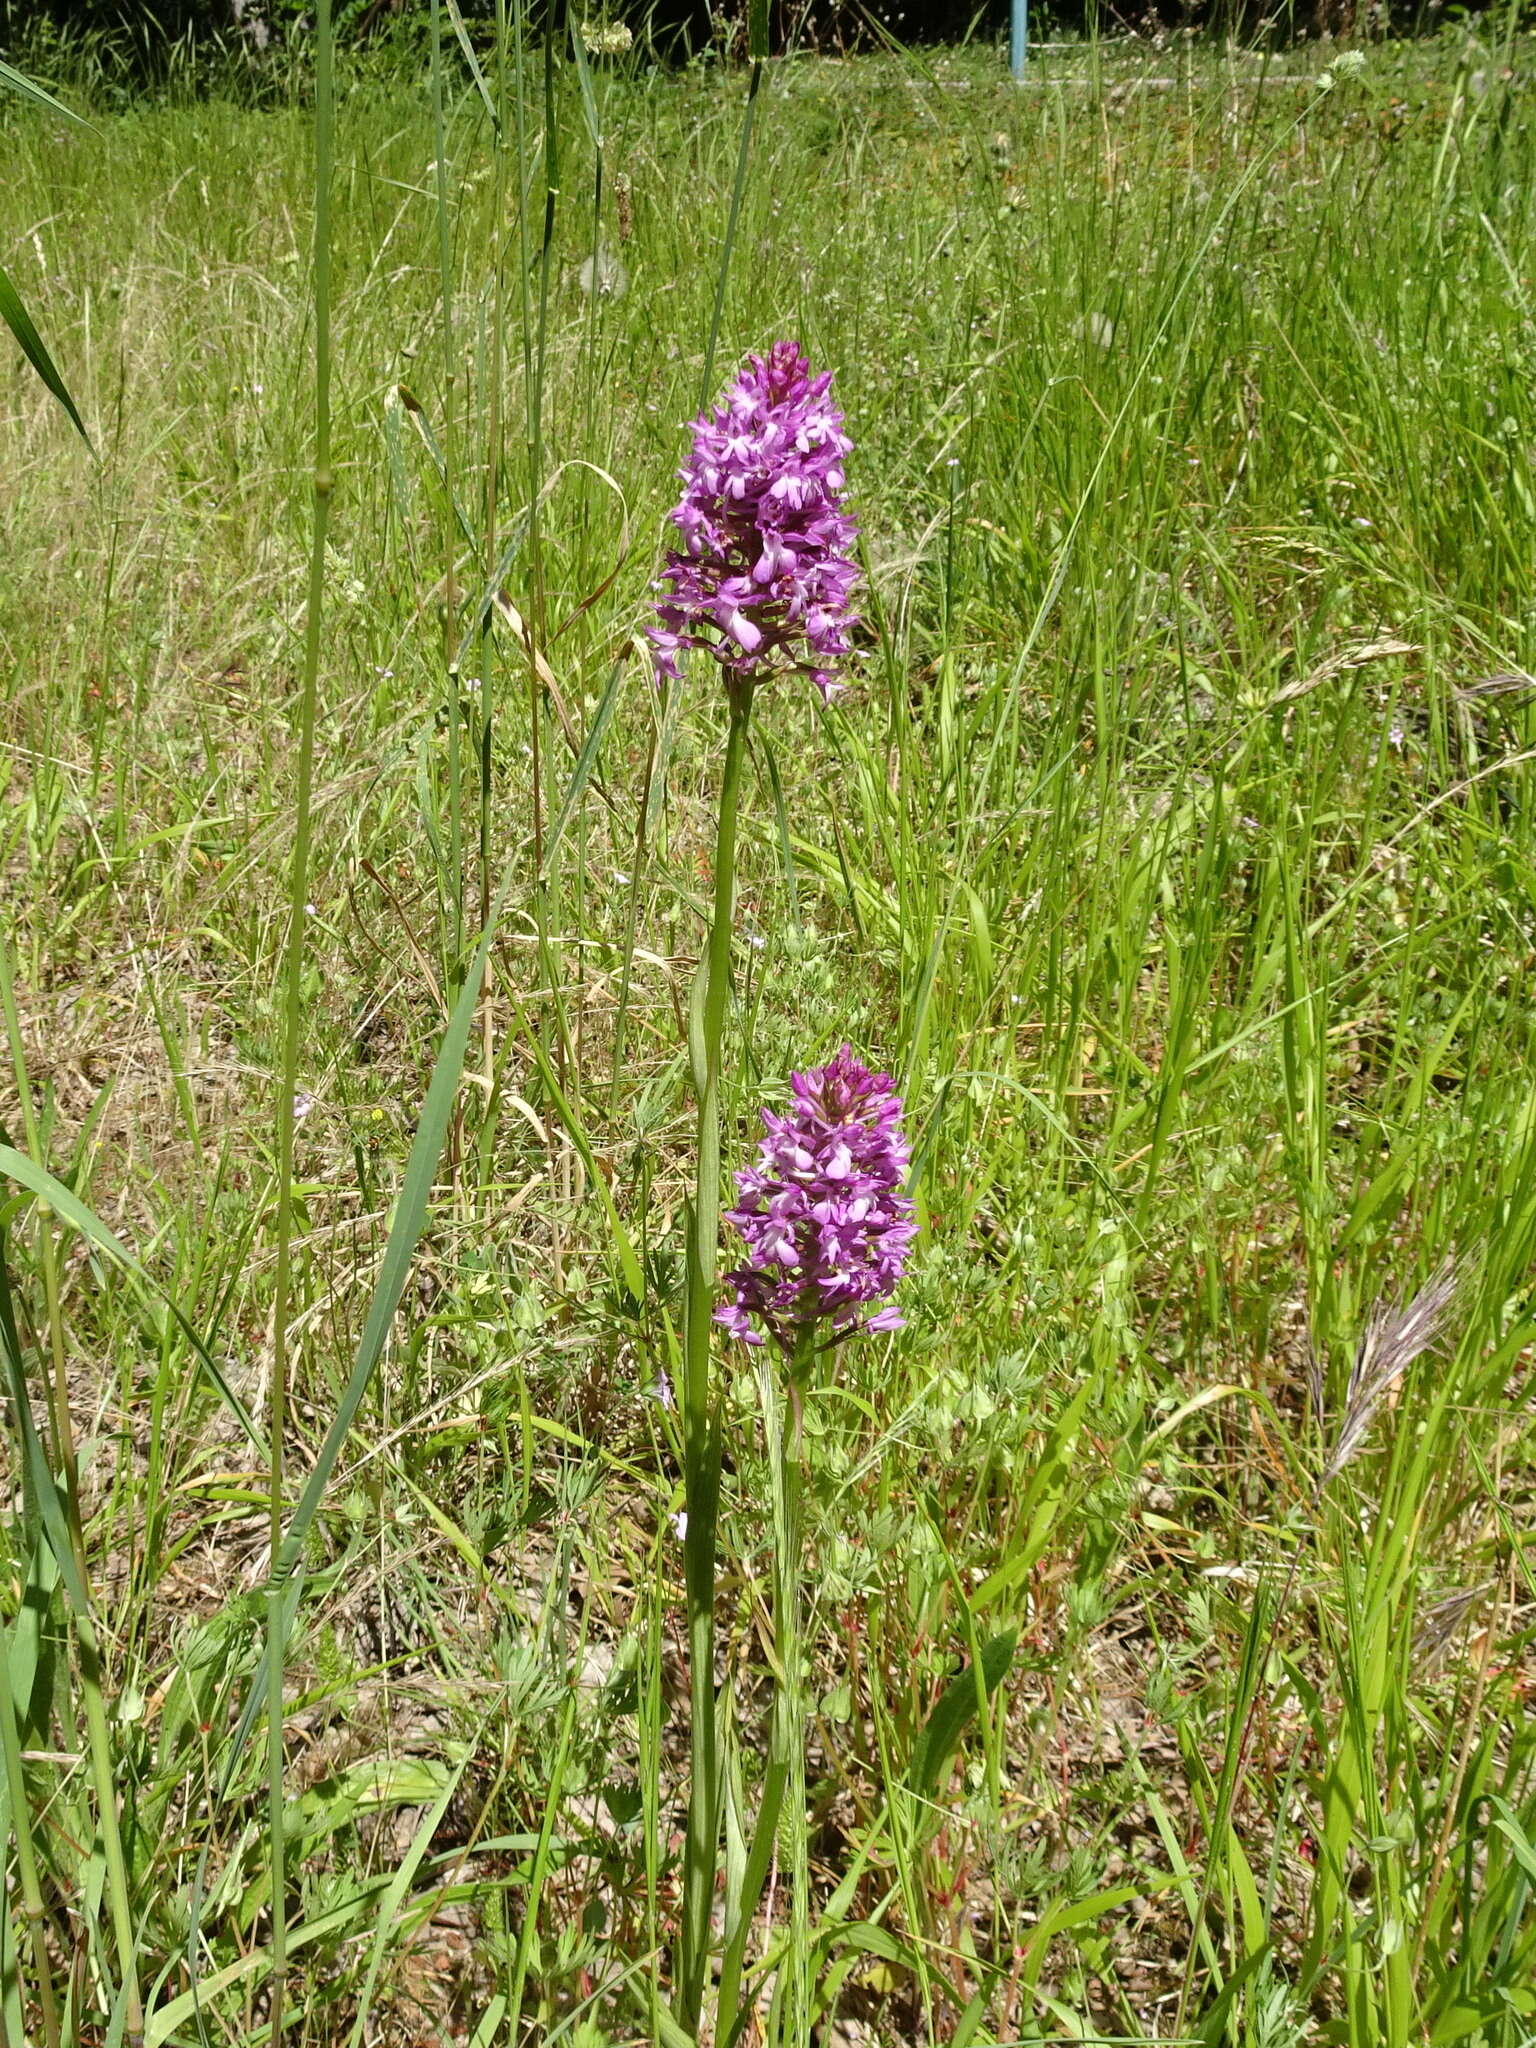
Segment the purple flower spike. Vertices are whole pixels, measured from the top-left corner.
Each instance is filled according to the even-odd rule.
[[[680,681],[680,656],[688,649],[705,649],[719,662],[728,682],[742,682],[785,669],[809,674],[826,697],[836,688],[835,669],[850,651],[854,616],[848,602],[859,572],[851,555],[858,527],[841,506],[844,459],[852,445],[842,430],[845,416],[830,402],[830,372],[812,378],[807,360],[794,342],[780,341],[764,357],[752,356],[714,410],[693,422],[693,452],[681,470],[684,495],[671,514],[684,546],[668,553],[651,633],[657,676]]]
[[[717,1320],[749,1345],[765,1341],[750,1319],[755,1317],[787,1353],[807,1326],[826,1321],[836,1335],[901,1328],[902,1318],[891,1302],[916,1232],[911,1201],[900,1191],[911,1156],[902,1129],[903,1105],[887,1074],[871,1074],[846,1045],[828,1066],[791,1076],[792,1105],[786,1116],[763,1111],[766,1134],[760,1144],[758,1165],[736,1174],[739,1205],[726,1213],[747,1248],[745,1261],[726,1276],[735,1298],[717,1311]]]

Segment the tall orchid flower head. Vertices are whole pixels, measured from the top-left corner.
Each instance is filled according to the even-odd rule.
[[[692,423],[693,451],[680,470],[684,494],[670,515],[683,544],[667,554],[651,634],[658,678],[680,680],[680,658],[686,650],[706,650],[718,661],[729,684],[787,671],[808,674],[826,696],[836,687],[836,671],[852,647],[850,596],[859,574],[853,556],[857,524],[843,508],[844,459],[851,449],[842,414],[830,401],[831,372],[812,377],[808,361],[793,341],[779,341],[763,356],[752,355],[715,408]]]
[[[717,1311],[717,1320],[747,1344],[762,1344],[766,1332],[789,1354],[808,1328],[825,1323],[835,1336],[900,1328],[903,1320],[891,1301],[916,1233],[911,1202],[901,1191],[911,1156],[902,1128],[903,1104],[888,1075],[871,1073],[846,1045],[828,1065],[791,1076],[791,1105],[784,1115],[764,1109],[758,1163],[737,1173],[738,1205],[726,1214],[745,1246],[745,1260],[725,1277],[733,1297]]]

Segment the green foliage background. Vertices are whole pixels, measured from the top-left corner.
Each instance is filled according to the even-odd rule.
[[[1530,1371],[1536,1160],[1529,981],[1536,950],[1532,51],[1501,34],[1303,56],[1058,46],[1019,93],[986,51],[772,65],[761,90],[714,373],[784,332],[836,371],[867,555],[862,662],[835,706],[778,688],[755,713],[729,1031],[728,1166],[791,1070],[849,1039],[901,1078],[924,1236],[897,1340],[846,1349],[807,1408],[806,1808],[789,1819],[813,1880],[801,1950],[826,2038],[1518,2044],[1533,2007]],[[577,70],[508,48],[475,79],[449,37],[434,71],[362,64],[341,77],[333,199],[334,481],[318,609],[304,597],[314,458],[313,106],[178,95],[125,107],[102,70],[56,75],[95,131],[17,105],[1,127],[0,252],[82,409],[93,454],[19,358],[2,363],[0,873],[11,1391],[77,1521],[91,1654],[10,1435],[0,1594],[18,1738],[9,1812],[30,1817],[61,2039],[100,2038],[124,1977],[100,1815],[120,1812],[128,1942],[152,2043],[269,2037],[276,1895],[287,1932],[290,2039],[653,2040],[671,1987],[686,1738],[674,1376],[691,1144],[685,1004],[703,933],[725,711],[707,673],[661,700],[638,649],[686,422],[699,403],[748,80],[618,58]],[[759,1797],[765,1739],[770,1487],[751,1379],[727,1351],[719,1678],[738,1815]],[[293,1225],[284,1527],[339,1420],[304,1522],[275,1797],[239,1718],[261,1677],[274,1490],[259,1438],[271,1412],[278,1216]],[[314,837],[301,918],[293,1172],[280,1169],[288,889],[301,820]],[[14,1913],[0,1983],[11,2038],[38,2038],[38,1972]],[[1383,1316],[1451,1258],[1459,1281],[1422,1344]],[[751,1933],[764,2036],[788,1923],[781,1890]],[[299,803],[305,625],[320,630],[313,791]]]

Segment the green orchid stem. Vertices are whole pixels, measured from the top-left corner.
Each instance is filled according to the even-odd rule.
[[[719,1410],[710,1381],[720,1212],[722,1049],[729,995],[738,807],[753,689],[750,678],[729,683],[730,719],[718,812],[712,923],[690,1011],[690,1056],[698,1108],[696,1185],[687,1249],[683,1374],[679,1400],[683,1426],[687,1526],[684,1547],[691,1695],[690,1759],[691,1774],[676,2007],[678,2022],[689,2035],[697,2032],[706,1980],[722,1815],[720,1759],[714,1692],[714,1608],[720,1464]]]
[[[284,1021],[277,1109],[277,1202],[268,1483],[271,1555],[276,1566],[284,1529],[284,1450],[290,1374],[294,1203],[293,1171],[298,1071],[303,1034],[303,978],[307,947],[307,901],[312,832],[312,795],[328,525],[333,484],[331,459],[330,206],[333,113],[331,0],[318,0],[315,17],[315,76],[313,273],[315,324],[315,422],[311,545],[297,740],[297,780],[284,965]],[[275,2048],[283,2036],[287,1957],[284,1717],[283,1713],[285,1632],[278,1593],[269,1594],[265,1646],[267,1723],[267,1783],[272,1925],[269,1973],[270,2036]]]
[[[816,1352],[815,1325],[802,1327],[788,1360],[788,1385],[780,1391],[777,1355],[765,1347],[758,1355],[758,1382],[773,1493],[775,1691],[768,1758],[753,1835],[738,1899],[734,1901],[721,1973],[715,2038],[722,2048],[734,2048],[751,2017],[752,2003],[741,2004],[741,1982],[752,1924],[775,1854],[788,1791],[792,1939],[784,1966],[793,1973],[784,2005],[783,2039],[809,2039],[809,1986],[801,1974],[808,1951],[808,1883],[805,1782],[806,1715],[803,1685],[800,1612],[802,1574],[803,1406]]]

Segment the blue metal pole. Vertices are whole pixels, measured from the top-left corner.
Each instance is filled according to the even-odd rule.
[[[1012,76],[1017,81],[1024,79],[1027,64],[1028,0],[1011,0],[1010,60]]]

